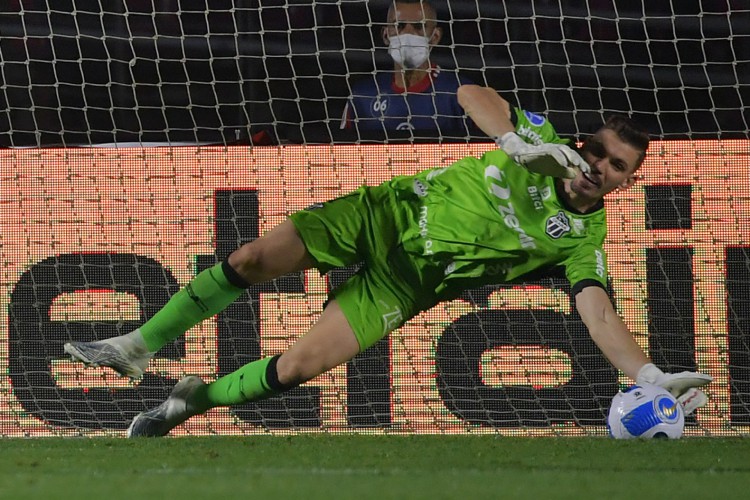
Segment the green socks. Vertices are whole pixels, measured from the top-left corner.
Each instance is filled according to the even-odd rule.
[[[225,261],[200,273],[188,284],[174,295],[161,310],[140,327],[139,331],[148,350],[153,353],[169,342],[174,340],[196,324],[219,313],[242,295],[248,285]],[[189,405],[201,412],[216,406],[225,406],[268,398],[290,388],[279,383],[276,368],[277,356],[254,361],[223,377],[210,384],[198,386],[189,397]]]
[[[289,388],[281,385],[278,381],[275,367],[278,356],[260,359],[249,363],[234,372],[224,376],[210,384],[198,387],[189,397],[188,405],[202,412],[217,406],[226,406],[264,399],[275,395]]]
[[[236,281],[242,280],[231,267],[225,271],[225,267],[229,267],[228,263],[220,263],[200,273],[188,284],[171,297],[167,304],[150,319],[139,328],[144,341],[150,352],[156,352],[164,345],[180,336],[192,327],[204,320],[222,311],[232,303],[244,292],[245,288],[235,286],[227,277],[227,273],[233,274],[232,279]]]

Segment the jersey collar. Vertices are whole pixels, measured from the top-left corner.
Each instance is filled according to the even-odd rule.
[[[406,88],[401,87],[396,84],[395,75],[394,76],[391,83],[391,87],[394,92],[400,94],[407,92],[412,93],[420,93],[425,91],[431,87],[433,81],[438,75],[440,71],[439,66],[433,64],[430,69],[421,80]]]

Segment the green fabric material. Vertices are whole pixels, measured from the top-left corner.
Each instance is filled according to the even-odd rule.
[[[227,279],[222,269],[222,264],[218,264],[200,273],[189,283],[174,295],[160,311],[140,327],[141,333],[144,341],[151,352],[156,352],[164,345],[182,335],[189,329],[204,320],[213,316],[222,311],[238,298],[246,290],[234,286]]]
[[[234,372],[220,378],[213,383],[198,387],[190,396],[188,404],[202,412],[217,406],[227,406],[264,399],[278,393],[268,386],[266,379],[266,369],[272,358],[272,356],[251,362],[243,366]]]

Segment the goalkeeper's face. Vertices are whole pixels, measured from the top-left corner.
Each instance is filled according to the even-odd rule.
[[[638,148],[624,141],[612,129],[601,129],[584,143],[581,154],[585,161],[590,165],[591,169],[588,173],[580,172],[571,182],[571,189],[581,196],[592,199],[600,198],[617,189],[625,189],[631,186],[635,181],[636,172],[641,163],[642,153]]]

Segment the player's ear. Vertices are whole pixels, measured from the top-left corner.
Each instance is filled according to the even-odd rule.
[[[634,174],[630,176],[625,180],[618,186],[618,189],[623,190],[625,190],[631,187],[637,180],[637,176]]]
[[[382,29],[381,27],[381,36],[383,41],[386,46],[390,46],[390,39],[389,39],[387,27],[383,27]]]
[[[437,26],[436,26],[433,31],[431,37],[430,35],[429,44],[432,45],[438,45],[440,41],[442,38],[443,32],[441,27]]]

